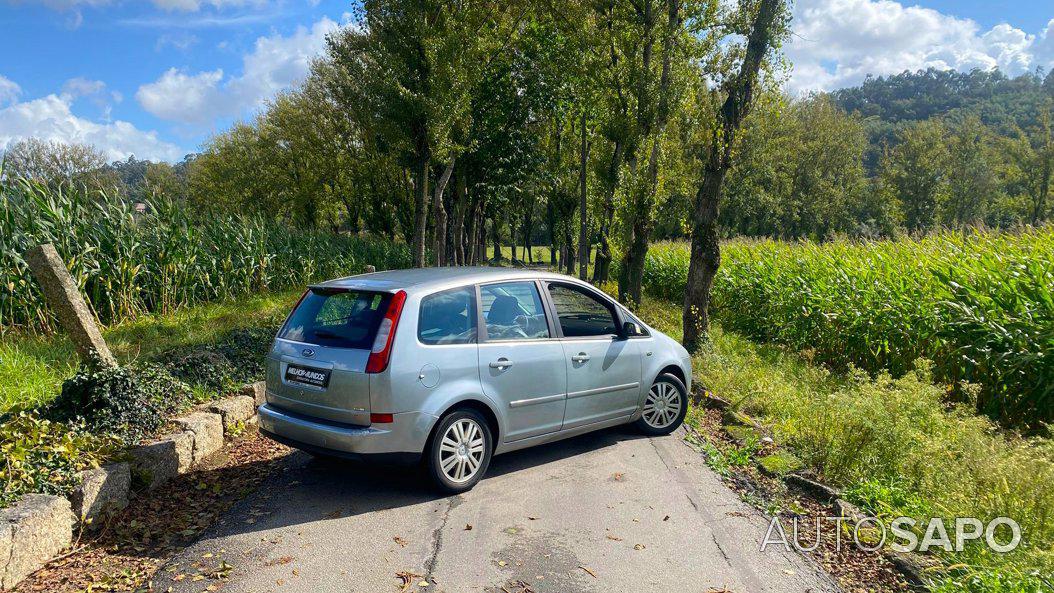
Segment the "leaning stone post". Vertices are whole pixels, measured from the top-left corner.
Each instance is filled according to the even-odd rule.
[[[26,252],[25,259],[44,294],[47,303],[55,313],[62,327],[73,342],[82,360],[90,365],[95,361],[104,366],[117,366],[116,360],[106,344],[93,315],[53,245],[44,244],[33,247]]]

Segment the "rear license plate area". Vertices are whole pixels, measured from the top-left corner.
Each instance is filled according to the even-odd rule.
[[[320,388],[327,388],[331,371],[328,369],[323,369],[304,366],[293,364],[288,364],[285,373],[285,380],[288,382]]]

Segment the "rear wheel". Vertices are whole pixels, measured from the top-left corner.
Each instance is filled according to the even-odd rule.
[[[493,448],[492,436],[486,420],[475,410],[465,409],[455,411],[442,418],[431,439],[427,460],[428,471],[439,488],[448,493],[459,493],[469,490],[479,482],[489,466]]]
[[[641,431],[649,435],[663,435],[671,433],[682,424],[687,412],[686,388],[679,378],[669,373],[665,373],[658,376],[649,391],[645,401],[642,415],[636,424]]]

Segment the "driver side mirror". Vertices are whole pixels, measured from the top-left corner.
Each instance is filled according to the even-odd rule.
[[[642,335],[642,331],[639,325],[631,321],[625,321],[622,326],[622,329],[620,337],[624,339],[634,336]]]

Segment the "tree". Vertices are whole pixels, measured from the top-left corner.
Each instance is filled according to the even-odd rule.
[[[883,156],[879,176],[879,191],[898,204],[903,223],[910,232],[926,232],[933,229],[937,221],[937,206],[947,200],[949,156],[946,143],[947,129],[939,120],[927,120],[909,126],[899,135],[897,144]]]
[[[107,165],[105,155],[93,146],[82,144],[69,144],[53,141],[44,141],[34,137],[19,141],[8,148],[3,157],[3,175],[9,179],[22,178],[34,180],[53,186],[68,184],[84,185],[91,191],[104,190],[123,189],[121,180]]]
[[[741,64],[737,72],[722,85],[726,97],[717,113],[700,185],[696,194],[692,216],[692,242],[683,318],[683,343],[689,351],[696,351],[709,330],[709,308],[711,288],[720,263],[720,249],[718,227],[719,203],[724,179],[732,163],[732,151],[738,131],[753,105],[755,91],[762,63],[770,50],[779,47],[787,28],[787,7],[783,0],[760,0],[756,3],[744,0],[745,11],[753,15]]]
[[[1018,127],[1013,135],[1005,141],[1006,151],[1015,169],[1013,173],[1024,194],[1028,196],[1030,207],[1027,215],[1030,222],[1035,225],[1047,219],[1048,201],[1054,168],[1054,131],[1051,120],[1054,115],[1054,100],[1048,98],[1042,108],[1037,122],[1026,130]],[[1054,81],[1054,77],[1048,76],[1048,81]]]
[[[366,0],[356,12],[357,26],[343,28],[329,39],[326,65],[318,70],[333,99],[369,133],[377,137],[379,147],[396,155],[401,163],[413,170],[414,208],[413,256],[415,266],[424,267],[430,166],[434,159],[451,165],[462,147],[459,142],[468,126],[473,86],[478,71],[494,38],[491,32],[503,20],[501,12],[482,2],[456,2],[448,0]]]

